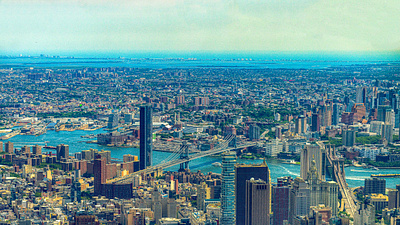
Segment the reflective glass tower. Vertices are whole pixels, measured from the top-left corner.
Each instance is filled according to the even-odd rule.
[[[144,105],[140,107],[140,170],[146,169],[146,167],[148,167],[152,165],[152,110],[150,105]]]
[[[235,225],[235,175],[236,153],[234,152],[228,152],[223,154],[222,165],[222,175],[221,198],[221,208],[222,212],[221,221],[221,225]]]

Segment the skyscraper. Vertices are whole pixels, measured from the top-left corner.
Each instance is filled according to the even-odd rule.
[[[351,147],[355,145],[356,133],[356,131],[354,130],[343,130],[342,133],[342,143],[344,146]]]
[[[106,181],[106,158],[102,158],[100,155],[97,155],[96,160],[95,158],[93,167],[94,179],[94,195],[102,195],[104,191],[102,189],[104,183],[105,185]]]
[[[338,104],[334,104],[333,106],[332,121],[332,125],[338,125],[339,121],[339,106]]]
[[[244,204],[245,210],[245,225],[260,225],[258,224],[269,225],[270,223],[270,211],[271,191],[271,187],[270,183],[268,183],[260,179],[258,180],[252,178],[246,181],[246,187],[245,206]]]
[[[150,105],[144,105],[140,107],[140,169],[142,170],[152,165],[152,109]]]
[[[57,160],[60,161],[62,159],[68,159],[69,157],[69,145],[68,145],[61,144],[56,146]]]
[[[221,225],[235,225],[235,176],[236,152],[228,152],[223,154],[222,163],[222,171],[221,204]]]
[[[32,147],[32,150],[33,154],[37,155],[41,155],[42,153],[41,148],[42,150],[42,147],[38,145],[36,145]]]
[[[236,165],[235,170],[236,191],[235,189],[236,196],[236,205],[241,207],[236,207],[236,225],[245,225],[245,208],[243,207],[245,203],[246,181],[251,179],[251,178],[263,180],[270,184],[270,172],[268,166],[264,160],[264,163],[259,165],[249,164],[242,164]],[[267,203],[270,204],[271,202]]]
[[[273,187],[273,223],[275,225],[283,225],[283,221],[289,219],[289,202],[290,186],[290,182],[294,181],[290,178],[285,177],[283,178],[278,178],[277,183],[277,185]]]
[[[5,143],[5,152],[7,152],[9,154],[13,154],[14,152],[14,147],[12,142],[9,141]]]
[[[260,139],[260,127],[256,126],[258,125],[252,124],[251,124],[249,128],[249,139],[252,140],[256,140]]]
[[[108,119],[107,128],[110,129],[114,129],[118,127],[119,121],[119,115],[115,113],[116,114],[110,114]]]
[[[293,224],[293,219],[297,216],[305,216],[309,213],[310,205],[310,199],[311,193],[307,183],[301,178],[297,177],[294,181],[291,187],[289,195],[289,224]]]
[[[382,139],[388,140],[386,141],[390,143],[393,142],[393,125],[390,123],[386,123],[382,125],[382,129],[381,133]]]
[[[319,132],[320,130],[320,118],[319,114],[315,113],[313,114],[312,115],[312,122],[311,131],[314,132]]]
[[[392,108],[390,106],[384,105],[380,105],[378,108],[378,116],[377,120],[386,123],[392,123]]]
[[[295,133],[298,134],[302,134],[306,133],[307,126],[306,121],[306,119],[304,115],[300,115],[296,120],[295,127]]]

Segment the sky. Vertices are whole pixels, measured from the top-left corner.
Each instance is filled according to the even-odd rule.
[[[38,53],[86,51],[211,51],[215,52],[240,51],[400,51],[400,0],[394,0],[0,0],[0,53]]]

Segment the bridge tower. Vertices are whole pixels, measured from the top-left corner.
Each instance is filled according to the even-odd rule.
[[[237,138],[235,134],[233,138],[229,143],[228,145],[229,147],[233,147],[237,148]]]
[[[189,159],[189,147],[187,143],[188,142],[183,142],[181,146],[181,150],[180,159]],[[179,171],[184,171],[185,169],[189,169],[189,160],[188,160],[185,162],[180,164],[180,168]]]

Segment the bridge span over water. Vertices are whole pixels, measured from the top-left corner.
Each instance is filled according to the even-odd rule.
[[[132,182],[132,180],[135,176],[145,174],[143,175],[152,174],[155,176],[161,175],[163,170],[173,166],[180,165],[180,169],[189,168],[188,165],[190,161],[207,156],[215,155],[233,150],[241,149],[254,146],[257,144],[253,142],[243,142],[239,143],[234,135],[227,136],[214,147],[213,149],[193,154],[189,154],[189,149],[187,144],[182,145],[171,154],[168,158],[164,159],[161,163],[147,168],[143,170],[137,171],[128,175],[109,180],[108,179],[107,183],[113,183],[117,184],[126,183]]]

